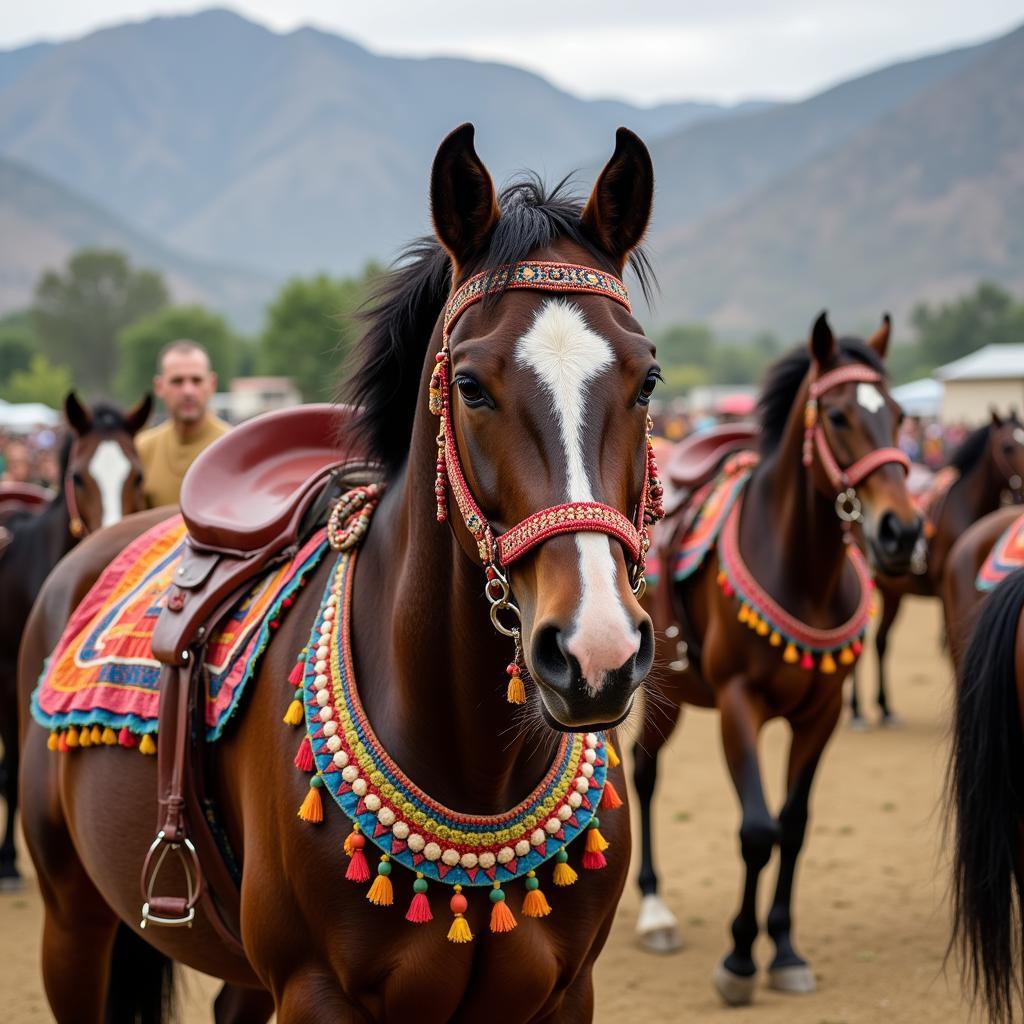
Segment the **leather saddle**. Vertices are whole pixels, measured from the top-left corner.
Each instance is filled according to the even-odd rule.
[[[190,926],[200,901],[223,940],[239,955],[244,955],[237,933],[240,904],[238,882],[225,860],[224,849],[212,823],[212,807],[204,788],[202,663],[206,641],[256,577],[295,554],[303,542],[325,519],[345,476],[370,474],[361,449],[351,448],[343,464],[340,444],[355,411],[345,406],[310,405],[264,414],[225,434],[199,456],[184,477],[180,506],[188,531],[184,553],[153,633],[153,654],[163,663],[158,726],[158,829],[142,871],[142,925]],[[160,896],[155,883],[169,852],[181,861],[187,884],[186,896]]]
[[[0,482],[0,555],[10,545],[11,534],[5,522],[17,513],[37,514],[42,511],[52,498],[54,493],[45,488],[31,483],[9,482]]]

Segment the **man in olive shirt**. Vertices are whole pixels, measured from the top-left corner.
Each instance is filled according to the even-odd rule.
[[[137,435],[136,445],[144,469],[143,491],[149,506],[178,505],[182,480],[186,471],[201,451],[230,429],[228,424],[207,411],[208,402],[216,390],[217,378],[211,367],[207,351],[195,341],[181,340],[167,345],[160,354],[154,388],[157,397],[163,401],[168,417],[163,424]]]

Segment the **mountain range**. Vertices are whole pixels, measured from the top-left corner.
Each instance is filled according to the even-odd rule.
[[[73,40],[0,52],[0,309],[26,303],[34,275],[79,244],[114,244],[167,273],[176,291],[226,309],[245,327],[282,276],[322,269],[351,273],[371,258],[385,260],[428,225],[426,194],[430,161],[440,137],[464,119],[477,124],[479,151],[499,181],[528,166],[552,180],[580,166],[585,186],[610,150],[615,126],[626,123],[649,141],[659,186],[651,245],[662,288],[655,319],[699,318],[739,335],[767,327],[784,332],[802,331],[819,307],[831,306],[846,326],[867,325],[886,306],[899,315],[920,297],[944,298],[984,275],[1011,285],[1020,284],[1024,169],[1024,29],[995,41],[884,67],[799,102],[720,105],[687,101],[643,108],[612,100],[584,101],[517,67],[449,58],[410,59],[376,54],[338,36],[307,27],[281,36],[224,9],[122,25]]]

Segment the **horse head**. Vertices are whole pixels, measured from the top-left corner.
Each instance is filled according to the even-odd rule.
[[[1015,502],[1020,503],[1024,498],[1024,427],[1014,410],[1005,418],[1000,417],[996,411],[992,409],[989,436],[989,450],[997,479],[1002,488],[1011,492]]]
[[[70,518],[72,533],[78,536],[117,523],[122,517],[146,508],[142,490],[142,467],[134,442],[135,436],[144,425],[152,411],[152,397],[147,393],[139,403],[125,413],[108,404],[98,403],[90,407],[71,390],[64,401],[65,417],[70,428],[70,436],[64,459],[62,484]]]

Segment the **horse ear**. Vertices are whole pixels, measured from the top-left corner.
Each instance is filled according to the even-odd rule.
[[[868,340],[867,344],[876,351],[880,358],[884,360],[886,357],[891,331],[891,316],[887,313],[883,313],[882,322],[880,326],[876,331]]]
[[[621,273],[631,250],[639,244],[646,232],[652,209],[654,186],[653,167],[649,152],[640,138],[626,127],[617,129],[615,151],[599,176],[582,214],[583,227],[594,241],[613,257]]]
[[[836,342],[827,320],[827,312],[823,310],[814,323],[809,341],[809,349],[814,360],[821,366],[827,365],[835,358],[836,350]]]
[[[991,423],[994,428],[998,429],[1002,427],[1004,422],[999,415],[995,407],[990,407]]]
[[[139,402],[125,414],[125,426],[130,435],[134,437],[145,425],[151,414],[153,406],[153,398],[151,393],[147,392]]]
[[[82,436],[92,430],[92,417],[89,408],[80,401],[75,391],[71,390],[66,396],[64,402],[64,412],[66,420],[72,429],[78,436]]]
[[[430,192],[431,212],[437,238],[449,253],[454,263],[453,277],[457,277],[459,268],[481,252],[488,241],[500,214],[491,177],[474,148],[474,126],[467,122],[449,134],[440,145],[432,166]]]

